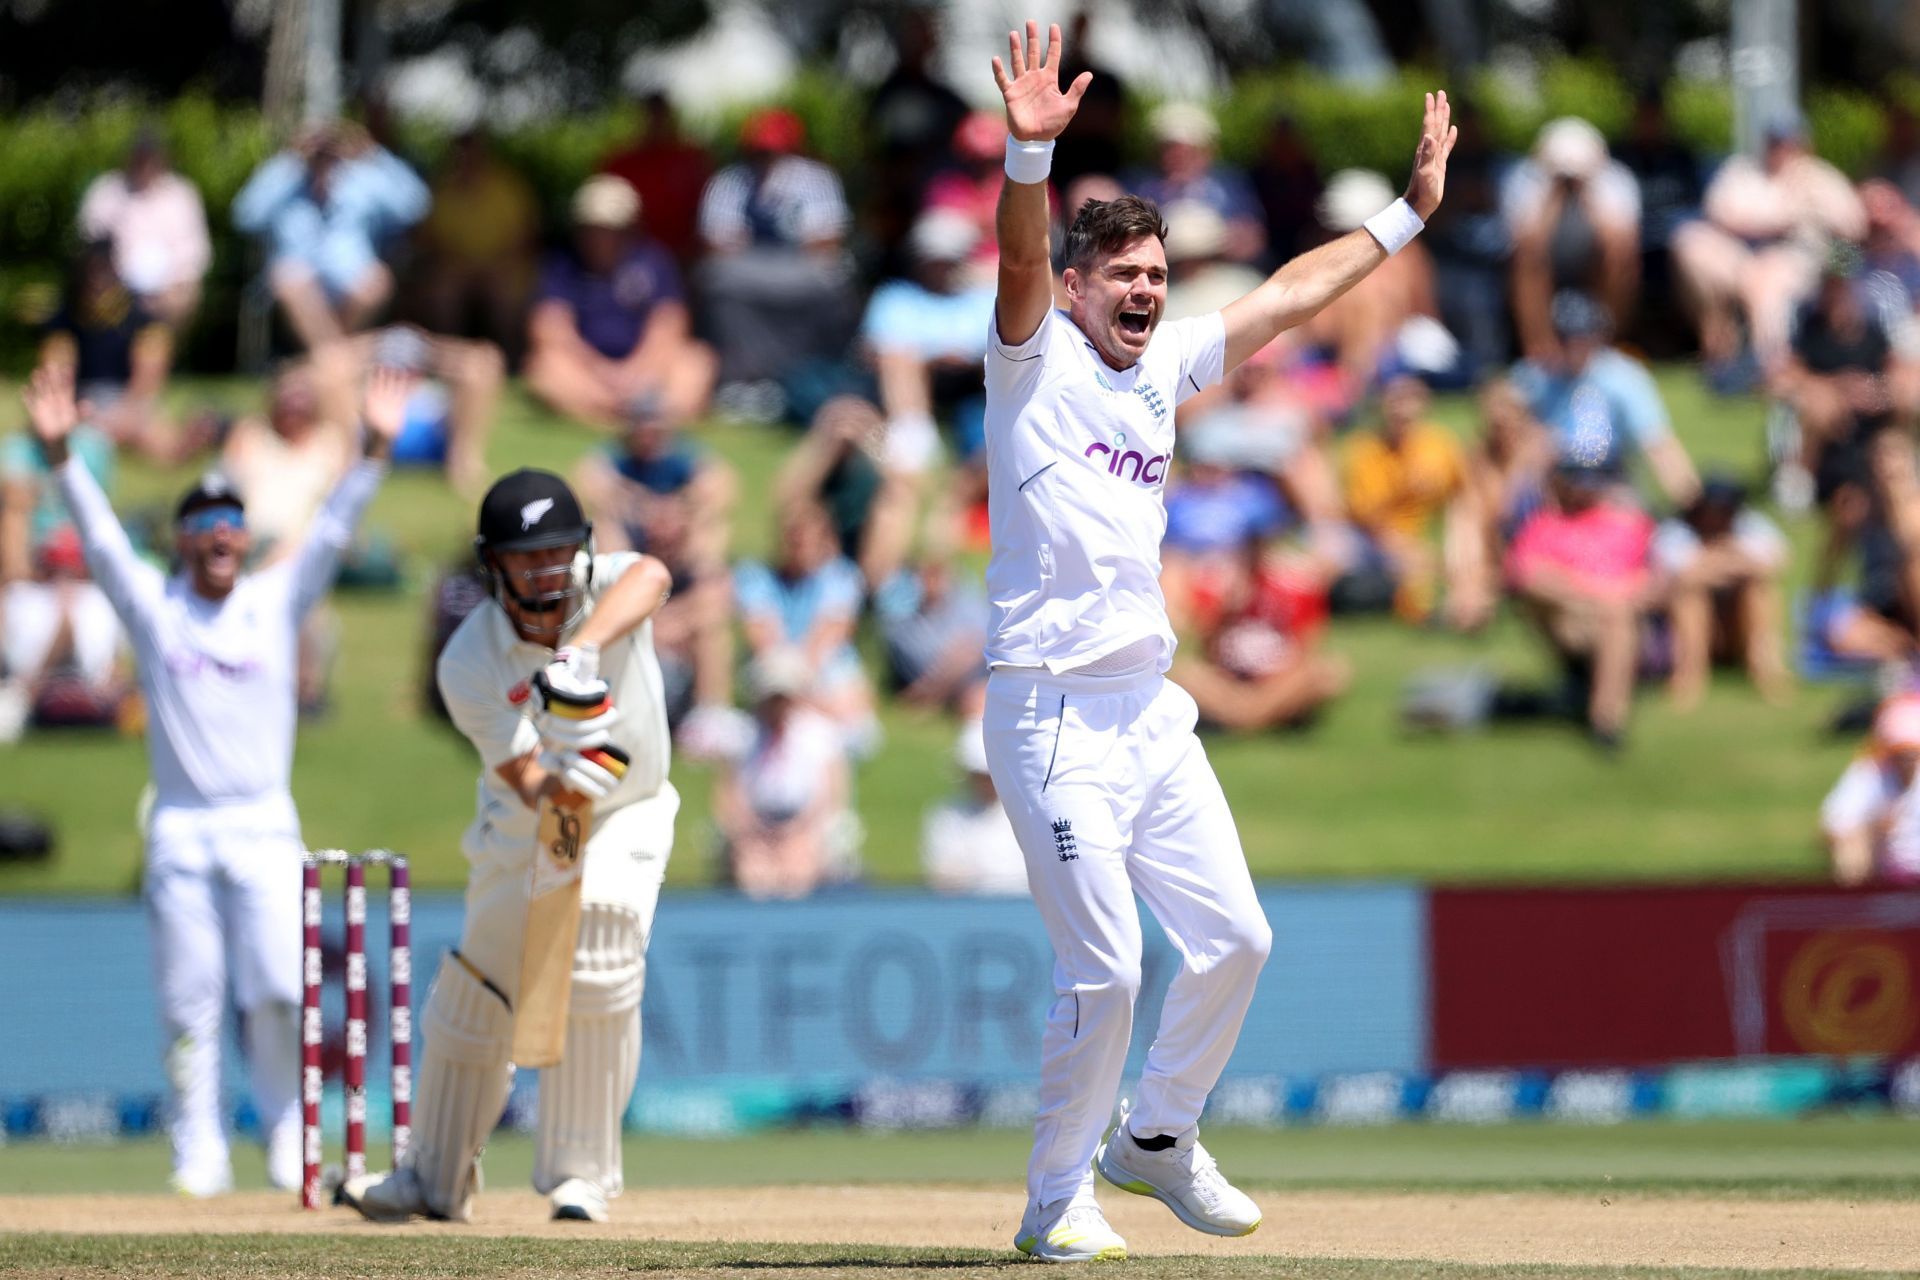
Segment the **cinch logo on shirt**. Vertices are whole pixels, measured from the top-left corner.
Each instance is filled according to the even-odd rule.
[[[247,657],[237,662],[228,662],[210,654],[195,650],[176,650],[164,654],[163,661],[168,670],[177,677],[185,679],[197,678],[204,675],[235,682],[251,679],[260,675],[266,668],[257,658]]]
[[[1116,436],[1113,445],[1097,442],[1087,446],[1083,456],[1098,461],[1095,455],[1105,455],[1105,467],[1108,474],[1146,485],[1155,485],[1163,482],[1169,455],[1160,454],[1149,457],[1137,451],[1125,448],[1126,437],[1123,433]]]

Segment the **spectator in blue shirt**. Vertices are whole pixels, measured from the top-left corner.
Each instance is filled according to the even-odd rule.
[[[873,359],[887,428],[887,452],[890,465],[912,475],[925,470],[937,458],[936,408],[953,412],[956,452],[966,461],[984,449],[984,396],[982,373],[994,296],[992,285],[969,279],[965,266],[979,235],[971,221],[957,212],[943,210],[921,215],[908,238],[913,265],[912,277],[886,281],[877,288],[866,309],[860,334]]]
[[[393,275],[378,255],[382,242],[420,221],[428,211],[431,196],[425,184],[404,162],[374,142],[361,127],[348,121],[314,127],[257,169],[232,203],[232,216],[237,229],[267,241],[271,289],[297,336],[309,348],[318,348],[369,325],[393,295]]]
[[[852,640],[865,593],[860,571],[844,557],[830,517],[820,505],[800,501],[784,511],[777,534],[778,557],[772,565],[754,561],[741,562],[734,570],[735,600],[751,658],[758,659],[780,648],[797,650],[814,676],[806,699],[840,725],[854,754],[865,755],[877,744],[879,730],[874,715],[873,692]]]
[[[741,127],[739,161],[715,173],[702,194],[697,222],[706,255],[696,274],[703,301],[703,317],[718,348],[722,380],[755,394],[730,397],[742,411],[764,412],[785,398],[778,384],[811,360],[838,358],[857,318],[852,259],[844,245],[852,221],[840,178],[831,168],[805,155],[805,126],[792,112],[777,108],[754,112]],[[761,405],[759,392],[772,393]]]
[[[980,716],[988,671],[984,656],[991,611],[979,583],[956,576],[953,565],[942,555],[926,554],[914,566],[900,570],[875,593],[874,606],[887,657],[890,680],[901,701],[921,708],[950,708],[964,720]]]
[[[1163,210],[1182,202],[1201,204],[1211,208],[1228,224],[1225,258],[1233,262],[1262,263],[1267,251],[1266,214],[1249,177],[1241,170],[1216,164],[1217,123],[1207,109],[1195,103],[1175,101],[1164,104],[1152,114],[1152,130],[1159,149],[1157,170],[1133,176],[1127,188],[1158,204]]]
[[[1232,423],[1215,418],[1200,421],[1182,431],[1180,444],[1185,463],[1166,491],[1167,525],[1162,545],[1162,587],[1175,616],[1186,616],[1196,595],[1213,588],[1238,560],[1249,543],[1262,543],[1285,532],[1296,520],[1272,475],[1247,468],[1246,447]]]
[[[1236,554],[1250,537],[1264,539],[1281,533],[1291,522],[1291,512],[1270,476],[1231,469],[1221,463],[1196,455],[1185,473],[1184,481],[1167,498],[1168,523],[1163,549],[1188,557]]]
[[[657,396],[643,396],[625,407],[625,439],[584,457],[575,472],[576,487],[594,522],[596,542],[601,551],[639,550],[662,560],[672,576],[672,594],[653,616],[653,641],[661,663],[668,716],[682,750],[696,756],[710,756],[726,724],[732,689],[733,643],[733,585],[724,561],[737,482],[729,464],[675,429]]]
[[[638,195],[622,177],[604,174],[589,179],[573,197],[573,247],[550,258],[543,267],[528,328],[529,342],[525,373],[529,389],[563,414],[606,429],[620,426],[622,407],[639,397],[658,396],[670,421],[681,426],[704,415],[714,384],[716,365],[711,349],[691,336],[690,314],[680,273],[671,255],[659,243],[635,233],[643,214]]]
[[[676,592],[683,588],[682,576],[708,577],[722,571],[737,483],[731,466],[677,429],[658,395],[642,395],[623,408],[624,439],[584,458],[576,474],[579,488],[594,517],[601,550],[633,549],[661,557],[674,572]],[[669,544],[682,550],[670,558],[659,548]]]
[[[1652,376],[1642,364],[1608,344],[1610,321],[1605,307],[1590,295],[1564,289],[1552,299],[1552,320],[1561,355],[1550,359],[1521,361],[1512,371],[1512,382],[1534,416],[1548,428],[1563,454],[1582,455],[1591,452],[1591,442],[1603,442],[1608,464],[1624,464],[1627,459],[1610,456],[1629,447],[1643,457],[1660,489],[1675,508],[1686,508],[1699,492],[1699,480],[1691,459],[1673,431],[1667,411]]]

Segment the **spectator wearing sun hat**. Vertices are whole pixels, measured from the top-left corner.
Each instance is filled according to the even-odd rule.
[[[1156,107],[1149,125],[1158,148],[1155,170],[1132,175],[1128,189],[1158,204],[1164,210],[1183,201],[1207,205],[1227,223],[1227,241],[1223,256],[1229,261],[1255,263],[1262,261],[1267,249],[1266,215],[1249,177],[1240,169],[1217,163],[1218,126],[1210,110],[1197,103],[1173,100]]]
[[[806,702],[813,675],[806,657],[791,648],[774,648],[760,655],[748,670],[748,689],[753,708],[753,725],[724,762],[714,788],[714,818],[724,844],[728,877],[741,891],[754,898],[790,899],[807,896],[824,883],[853,870],[848,805],[850,769],[841,734],[835,725]]]
[[[699,214],[699,234],[708,255],[696,277],[719,354],[723,382],[779,381],[809,356],[833,357],[844,343],[853,322],[852,266],[844,245],[851,219],[840,179],[829,167],[803,155],[806,128],[798,117],[785,109],[764,109],[747,117],[740,136],[742,159],[716,173],[703,192]]]
[[[1543,125],[1531,155],[1509,175],[1502,203],[1513,247],[1512,276],[1514,306],[1520,342],[1525,353],[1538,357],[1552,353],[1554,336],[1550,315],[1551,299],[1557,290],[1573,288],[1592,292],[1606,307],[1616,330],[1630,320],[1639,285],[1642,205],[1638,181],[1624,164],[1611,156],[1601,132],[1585,120],[1566,116]]]
[[[956,740],[952,759],[964,779],[958,791],[929,810],[923,822],[921,856],[928,883],[936,891],[953,894],[1016,896],[1029,893],[1024,857],[988,771],[983,731],[979,719],[963,723]]]
[[[1331,354],[1346,380],[1349,398],[1357,398],[1394,373],[1412,371],[1428,378],[1450,382],[1463,363],[1459,345],[1439,322],[1433,259],[1417,238],[1303,326],[1306,338]],[[1371,170],[1349,169],[1331,175],[1315,211],[1327,239],[1350,233],[1392,203],[1397,193],[1385,176]]]
[[[1165,319],[1176,320],[1213,313],[1258,287],[1266,277],[1252,267],[1226,259],[1229,229],[1225,219],[1209,205],[1188,201],[1177,203],[1162,210],[1169,231],[1164,246],[1169,265],[1168,292]]]
[[[956,451],[965,459],[984,447],[984,398],[982,370],[993,307],[993,287],[978,282],[966,268],[978,236],[972,220],[953,210],[935,210],[920,216],[907,239],[912,274],[882,283],[870,299],[861,326],[861,339],[874,366],[887,425],[887,453],[893,466],[912,475],[924,471],[940,454],[934,416],[941,411],[954,416]]]
[[[1819,821],[1836,883],[1857,886],[1877,879],[1900,884],[1920,883],[1920,793],[1915,792],[1916,775],[1920,775],[1920,696],[1904,692],[1885,700],[1876,712],[1867,748],[1849,765],[1823,802]]]
[[[619,425],[621,408],[638,396],[658,392],[673,420],[684,423],[703,414],[713,387],[715,363],[711,350],[691,336],[689,307],[679,270],[663,246],[636,234],[642,213],[638,196],[624,179],[604,174],[591,177],[576,193],[572,202],[573,244],[545,263],[530,320],[525,375],[529,390],[563,414],[611,431]]]

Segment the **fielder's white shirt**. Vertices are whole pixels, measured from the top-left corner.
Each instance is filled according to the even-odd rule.
[[[185,573],[170,577],[137,556],[98,484],[77,458],[70,458],[56,474],[84,544],[89,568],[126,628],[136,659],[148,715],[147,736],[157,806],[198,808],[288,797],[296,724],[299,629],[307,612],[330,588],[339,559],[386,472],[385,464],[363,459],[334,487],[296,554],[259,573],[243,575],[225,599],[215,603],[195,594]]]
[[[1159,669],[1169,666],[1175,643],[1159,586],[1160,544],[1166,525],[1164,489],[1174,447],[1174,407],[1221,379],[1226,335],[1219,312],[1159,325],[1140,361],[1125,371],[1112,370],[1065,312],[1050,310],[1034,335],[1018,347],[1002,344],[993,321],[986,361],[986,435],[992,553],[986,580],[994,614],[986,656],[991,664],[1070,671],[1157,639]]]
[[[454,723],[478,751],[482,766],[477,786],[478,811],[462,845],[469,857],[478,858],[497,851],[520,852],[530,847],[537,831],[537,815],[497,773],[498,766],[538,750],[540,738],[531,718],[537,707],[530,679],[552,661],[553,649],[521,639],[498,601],[490,598],[468,614],[449,639],[437,663],[437,684]],[[668,782],[669,740],[662,677],[654,647],[651,618],[624,639],[601,647],[600,671],[621,714],[611,739],[630,755],[629,768],[617,787],[592,806],[596,817],[673,790]],[[582,623],[606,591],[641,558],[633,552],[595,555]]]

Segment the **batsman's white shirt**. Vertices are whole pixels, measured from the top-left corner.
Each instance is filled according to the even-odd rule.
[[[662,678],[648,621],[620,640],[601,646],[600,671],[621,714],[611,739],[630,755],[628,770],[610,794],[596,801],[581,873],[581,907],[565,1048],[559,1064],[541,1071],[534,1186],[545,1193],[577,1176],[617,1195],[623,1186],[619,1124],[634,1087],[640,1056],[644,957],[672,844],[679,797],[667,778],[670,746]],[[530,680],[553,659],[552,649],[520,639],[499,601],[490,598],[469,614],[448,640],[437,665],[438,686],[453,720],[481,756],[477,814],[462,843],[470,866],[459,952],[512,1006],[518,1001],[538,817],[498,775],[497,767],[539,749]],[[455,1182],[492,1127],[491,1113],[478,1129],[465,1129],[473,1114],[463,1101],[477,1088],[505,1097],[509,1038],[497,1022],[494,1037],[469,1041],[461,1056],[437,1056],[429,1035],[416,1114],[416,1149],[452,1154],[430,1164]],[[607,590],[642,559],[631,552],[593,557],[582,618],[589,617]],[[429,997],[428,1022],[443,1014],[458,1026],[458,998],[449,994],[444,972]]]
[[[993,322],[986,364],[986,437],[992,553],[986,579],[994,613],[986,656],[991,664],[1068,671],[1158,637],[1161,642],[1158,669],[1166,670],[1175,644],[1159,585],[1160,543],[1167,526],[1163,494],[1174,447],[1174,407],[1221,379],[1226,337],[1219,312],[1160,325],[1140,360],[1127,370],[1112,370],[1066,313],[1051,309],[1033,336],[1018,346],[1004,345]]]
[[[475,864],[498,860],[526,864],[536,834],[537,816],[496,772],[499,766],[536,750],[540,739],[530,716],[534,708],[530,680],[552,660],[553,650],[520,638],[499,602],[490,599],[469,613],[449,639],[436,666],[439,687],[454,723],[476,748],[482,767],[477,788],[478,812],[464,839],[462,848]],[[602,648],[599,669],[622,716],[612,732],[613,741],[630,755],[629,769],[614,790],[593,805],[597,831],[605,827],[608,814],[651,802],[663,809],[668,831],[679,801],[667,777],[670,745],[662,678],[648,620],[626,638]],[[583,618],[596,606],[602,594],[641,558],[626,552],[594,556]]]

